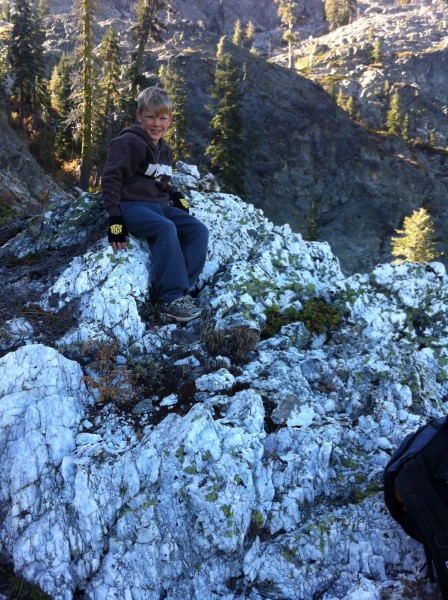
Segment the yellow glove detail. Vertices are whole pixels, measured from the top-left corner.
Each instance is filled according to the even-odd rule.
[[[189,208],[189,205],[185,198],[180,198],[180,202],[182,205],[183,206],[187,209]]]
[[[121,224],[115,224],[110,226],[110,230],[112,234],[117,235],[121,234],[123,229]]]

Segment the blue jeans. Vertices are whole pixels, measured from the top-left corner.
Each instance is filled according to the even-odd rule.
[[[138,237],[146,238],[151,249],[153,260],[153,280],[163,303],[168,303],[186,294],[191,287],[196,283],[205,263],[207,251],[209,233],[207,227],[197,219],[184,211],[171,206],[141,202],[121,201],[120,206],[124,222],[129,232]]]

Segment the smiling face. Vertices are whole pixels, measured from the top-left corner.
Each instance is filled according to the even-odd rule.
[[[147,108],[149,109],[137,110],[136,114],[138,123],[147,134],[156,146],[160,140],[164,135],[173,120],[172,115],[167,111],[158,112],[152,108]]]

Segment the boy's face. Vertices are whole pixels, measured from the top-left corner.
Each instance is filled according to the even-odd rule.
[[[141,111],[137,110],[136,114],[137,118],[137,121],[150,138],[154,144],[157,144],[166,132],[172,121],[172,116],[167,111],[158,113],[153,109],[144,109]]]

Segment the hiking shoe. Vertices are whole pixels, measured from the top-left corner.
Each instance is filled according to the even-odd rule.
[[[185,296],[177,299],[168,304],[160,303],[160,313],[166,317],[179,322],[186,322],[198,318],[201,314],[202,310],[194,305],[190,297]]]

